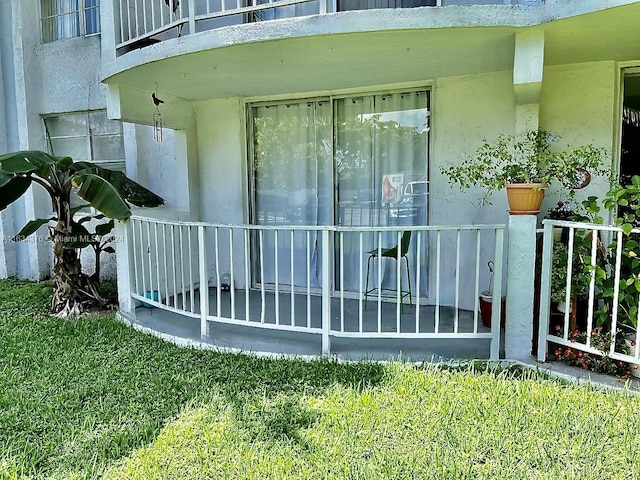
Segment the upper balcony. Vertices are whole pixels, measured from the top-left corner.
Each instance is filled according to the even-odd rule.
[[[114,4],[115,38],[117,55],[164,40],[229,26],[273,20],[359,10],[425,7],[437,7],[457,5],[505,5],[542,4],[545,0],[122,0],[116,0]]]
[[[600,61],[631,61],[639,58],[637,20],[640,16],[640,0],[106,0],[102,5],[102,80],[120,93],[120,104],[132,109],[135,98],[147,100],[156,82],[164,96],[188,102],[222,98],[257,98],[314,95],[385,85],[424,85],[434,79],[512,70],[513,66],[516,34],[525,30],[544,31],[544,65],[548,66]],[[147,117],[141,112],[128,118]]]

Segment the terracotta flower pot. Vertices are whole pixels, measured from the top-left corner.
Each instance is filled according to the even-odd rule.
[[[510,208],[508,212],[512,215],[534,215],[540,212],[540,208],[544,195],[544,191],[549,186],[545,183],[532,183],[528,184],[507,184],[506,186],[508,203]]]

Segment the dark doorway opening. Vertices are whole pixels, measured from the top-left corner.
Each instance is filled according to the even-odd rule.
[[[620,182],[624,185],[629,184],[633,175],[640,175],[640,74],[631,74],[624,77],[624,90],[623,107],[622,130],[621,156],[620,167]]]

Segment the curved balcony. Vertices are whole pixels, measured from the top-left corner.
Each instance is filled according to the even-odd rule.
[[[636,57],[637,21],[640,3],[629,0],[594,0],[587,2],[531,2],[526,6],[520,4],[504,5],[504,1],[455,1],[440,1],[445,6],[405,8],[406,2],[439,3],[432,0],[397,0],[368,11],[374,0],[281,0],[245,3],[240,0],[141,0],[128,0],[105,4],[103,14],[103,52],[112,54],[103,56],[103,76],[105,83],[148,93],[157,81],[163,94],[188,101],[233,97],[254,98],[360,89],[364,86],[403,84],[459,75],[479,74],[513,69],[515,34],[527,29],[544,31],[544,66],[597,61],[625,61]]]
[[[272,20],[358,10],[408,8],[468,4],[486,4],[505,5],[504,0],[463,1],[457,0],[128,0],[124,2],[115,1],[114,6],[116,48],[120,54],[167,39],[232,25],[261,22]],[[523,3],[516,0],[508,3],[513,4]]]

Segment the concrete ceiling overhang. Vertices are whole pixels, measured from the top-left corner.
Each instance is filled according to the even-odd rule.
[[[545,65],[552,65],[612,60],[621,61],[640,60],[640,2],[583,0],[582,9],[553,9],[551,5],[536,7],[488,6],[369,10],[238,25],[194,34],[166,41],[122,55],[104,69],[104,83],[150,92],[156,82],[164,93],[188,101],[230,97],[256,97],[301,94],[434,79],[438,77],[508,70],[513,68],[515,33],[521,29],[543,29],[545,37]],[[593,11],[598,4],[602,9]]]

